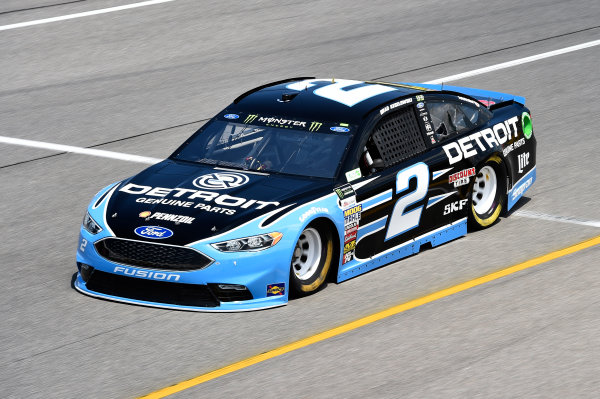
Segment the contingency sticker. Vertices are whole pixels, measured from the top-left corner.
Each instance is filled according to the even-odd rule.
[[[341,209],[345,209],[352,206],[356,205],[356,195],[354,190],[350,184],[345,184],[345,185],[338,187],[334,190],[337,195],[339,199],[338,201],[338,205]]]
[[[350,182],[358,179],[362,177],[362,175],[360,169],[361,168],[356,168],[356,169],[346,172],[345,176],[346,176],[347,181]]]
[[[342,264],[344,264],[352,260],[355,252],[357,235],[362,209],[362,205],[360,204],[344,210],[344,246]]]
[[[276,284],[271,284],[267,285],[267,292],[266,290],[267,297],[274,296],[281,296],[285,294],[285,283],[274,283]]]

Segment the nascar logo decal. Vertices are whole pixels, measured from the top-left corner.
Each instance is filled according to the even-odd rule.
[[[213,173],[201,176],[197,178],[193,181],[193,185],[199,188],[203,188],[217,190],[229,189],[239,187],[246,184],[250,179],[244,174],[232,172],[220,172],[218,173]]]
[[[153,239],[165,239],[171,237],[174,233],[169,229],[158,226],[140,226],[134,230],[135,234],[142,237]]]

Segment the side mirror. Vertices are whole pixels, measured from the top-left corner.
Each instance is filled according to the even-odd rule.
[[[385,165],[383,160],[381,159],[374,159],[372,164],[371,167],[377,170],[379,170],[384,169]]]

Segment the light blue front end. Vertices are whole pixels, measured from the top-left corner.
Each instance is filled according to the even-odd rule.
[[[144,301],[122,297],[117,297],[89,290],[79,272],[75,284],[76,289],[91,296],[122,302],[155,307],[185,310],[215,312],[247,311],[285,305],[288,301],[290,262],[295,245],[303,229],[314,219],[322,217],[332,220],[337,228],[343,230],[343,215],[337,204],[337,195],[331,194],[301,206],[289,205],[277,219],[265,226],[264,222],[273,214],[282,208],[251,220],[229,231],[187,245],[214,259],[213,263],[201,270],[191,271],[171,271],[165,272],[179,275],[177,283],[204,285],[208,283],[237,284],[247,286],[255,299],[243,301],[223,302],[217,307],[204,307],[186,306]],[[100,191],[94,198],[88,208],[91,217],[104,229],[96,235],[92,235],[82,227],[77,250],[77,262],[90,265],[103,272],[124,275],[115,271],[125,268],[130,271],[129,278],[143,278],[130,275],[138,271],[157,272],[155,270],[117,264],[104,258],[97,253],[93,244],[100,239],[114,236],[108,227],[105,217],[105,207],[112,193],[108,194],[95,209],[93,205],[107,191],[116,187],[112,185]],[[272,232],[279,232],[284,235],[277,244],[270,248],[254,252],[220,252],[209,244]],[[267,285],[284,283],[286,288],[283,295],[267,296]]]

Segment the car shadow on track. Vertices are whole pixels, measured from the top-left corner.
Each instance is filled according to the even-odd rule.
[[[532,198],[523,196],[518,201],[511,209],[511,210],[506,213],[504,217],[509,217],[515,212],[522,208],[525,205],[531,201],[531,199]]]

